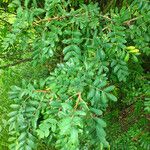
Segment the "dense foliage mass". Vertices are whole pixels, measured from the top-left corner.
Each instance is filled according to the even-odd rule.
[[[4,144],[7,140],[0,141],[1,145],[7,149],[8,145],[10,150],[23,150],[42,149],[81,150],[92,149],[96,150],[100,149],[129,150],[146,150],[150,149],[149,123],[150,104],[149,93],[149,70],[148,61],[150,53],[149,42],[150,44],[150,6],[148,0],[120,1],[120,5],[110,0],[110,3],[90,1],[84,1],[46,0],[41,2],[38,0],[15,0],[8,4],[8,1],[5,1],[4,9],[0,10],[2,14],[0,17],[0,67],[1,71],[0,90],[1,93],[0,100],[5,104],[0,107],[0,113],[3,113],[0,126],[1,137],[9,137],[9,144]]]

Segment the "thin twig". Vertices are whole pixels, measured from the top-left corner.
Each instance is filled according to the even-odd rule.
[[[81,96],[81,92],[78,93],[78,98],[74,107],[75,111],[76,110],[78,106],[80,101],[84,101],[83,100]]]
[[[131,22],[132,22],[144,16],[139,16],[141,17],[136,17],[124,22],[123,24],[125,24],[129,26]]]
[[[77,17],[82,15],[80,14],[75,14],[77,15],[73,15],[59,16],[60,17],[56,16],[58,17],[49,18],[41,19],[32,23],[35,25],[37,25],[43,22],[50,22],[54,20],[60,20],[71,17]],[[105,15],[98,15],[101,17],[110,21],[112,21],[112,19]],[[85,15],[85,13],[81,14],[84,15]]]

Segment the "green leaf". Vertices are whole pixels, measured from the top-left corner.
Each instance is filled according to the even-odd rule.
[[[107,83],[104,79],[98,86],[98,88],[101,88],[107,85]]]
[[[25,0],[25,7],[27,8],[30,1],[31,0]]]
[[[114,68],[114,73],[115,73],[120,69],[120,65],[116,65]]]
[[[27,140],[27,144],[32,148],[34,149],[35,148],[35,144],[32,140],[28,138]]]
[[[94,97],[95,93],[95,89],[93,87],[88,94],[87,98],[90,99]]]
[[[25,150],[32,150],[32,149],[29,145],[25,145]]]
[[[132,55],[133,61],[137,63],[138,62],[138,58],[134,55]]]
[[[76,115],[85,116],[87,114],[83,111],[76,111],[75,113]]]
[[[117,100],[117,99],[113,94],[107,93],[106,92],[107,97],[111,100],[116,102]]]
[[[106,127],[106,122],[99,118],[94,118],[94,119],[100,127]]]
[[[11,104],[10,107],[14,109],[18,109],[20,106],[17,104]]]
[[[64,110],[71,110],[72,108],[72,106],[67,103],[63,103],[61,104]]]
[[[114,90],[115,86],[110,86],[106,88],[105,87],[104,92],[110,92]]]
[[[34,15],[38,15],[44,13],[45,11],[46,10],[39,8],[37,8],[33,10]]]
[[[125,62],[128,62],[129,58],[129,53],[127,53],[124,59]]]
[[[72,119],[69,117],[65,117],[67,118],[63,118],[59,124],[58,123],[60,130],[61,128],[61,134],[65,134],[70,130],[71,126]]]
[[[102,115],[103,112],[101,110],[93,108],[90,108],[91,111],[97,115]]]
[[[68,46],[63,49],[63,53],[66,55],[66,53],[70,52],[72,49],[72,45],[70,45]]]
[[[17,115],[18,113],[18,111],[13,111],[8,114],[9,117],[13,117]]]
[[[96,101],[100,101],[100,91],[96,90],[95,97],[94,97]]]
[[[34,112],[36,111],[36,108],[34,107],[27,107],[26,110],[26,112],[31,112],[29,113]]]
[[[41,139],[45,137],[45,134],[42,130],[38,129],[36,130],[38,137],[39,135],[40,140]]]
[[[95,78],[97,79],[94,81],[94,86],[96,86],[100,83],[100,79],[99,78]]]
[[[107,98],[105,93],[103,92],[102,91],[101,98],[103,103],[107,103]]]
[[[7,140],[10,142],[12,142],[16,140],[16,138],[15,137],[11,137]]]
[[[77,54],[80,55],[81,52],[79,47],[76,45],[72,45],[72,47]]]
[[[103,141],[104,139],[105,141],[106,133],[103,128],[98,125],[97,127],[96,125],[96,130],[98,138]]]
[[[27,133],[26,132],[22,132],[19,137],[18,140],[21,141],[26,139]]]
[[[74,129],[71,129],[70,133],[71,135],[70,139],[71,143],[76,143],[78,140],[78,130],[76,128],[72,128]]]

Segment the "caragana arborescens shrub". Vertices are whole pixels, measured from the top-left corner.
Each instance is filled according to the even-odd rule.
[[[150,34],[150,30],[148,30],[150,14],[150,10],[149,3],[144,0],[140,1],[136,0],[130,6],[119,9],[111,10],[108,14],[103,15],[96,4],[82,5],[77,9],[72,8],[70,1],[60,0],[45,0],[42,5],[38,5],[37,1],[26,0],[22,2],[19,0],[13,0],[12,5],[17,8],[16,17],[12,30],[6,37],[3,43],[3,48],[1,53],[10,53],[15,56],[19,53],[19,57],[30,57],[32,61],[31,65],[35,66],[41,64],[50,70],[50,74],[46,77],[30,82],[23,80],[22,87],[14,86],[9,94],[14,103],[10,106],[13,110],[9,115],[9,121],[10,125],[9,130],[11,137],[9,138],[11,150],[28,150],[37,149],[37,140],[43,140],[48,145],[57,149],[67,150],[88,149],[103,149],[103,147],[109,147],[109,143],[107,142],[105,130],[107,130],[106,123],[103,119],[103,113],[110,103],[116,103],[118,95],[117,90],[122,84],[128,84],[129,78],[135,64],[141,66],[141,56],[150,54],[149,48]]]

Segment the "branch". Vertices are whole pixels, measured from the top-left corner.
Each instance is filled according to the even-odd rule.
[[[54,20],[61,20],[71,17],[76,17],[81,16],[81,14],[78,14],[74,15],[61,16],[57,17],[59,16],[56,17],[50,18],[41,19],[37,21],[33,22],[33,25],[38,25],[43,22],[50,22]],[[124,22],[122,23],[125,25],[126,25],[130,26],[131,22],[135,21],[136,20],[137,20],[143,16],[138,16],[140,17],[136,17],[131,19]],[[101,17],[105,19],[106,19],[106,20],[111,22],[112,20],[112,18],[111,18],[106,15],[98,15]],[[105,27],[102,31],[103,31],[109,27]],[[83,16],[85,13],[82,13]]]
[[[131,22],[132,22],[142,17],[141,15],[140,17],[136,17],[124,22],[124,24],[125,24],[129,26]]]
[[[142,18],[142,16],[138,17],[136,17],[131,19],[124,22],[122,23],[125,25],[130,26],[131,24],[131,22],[138,20],[140,18]],[[107,29],[110,31],[109,26],[107,26],[103,28],[102,31],[103,31]],[[110,21],[111,21],[111,18],[106,18]],[[107,16],[106,15],[106,17],[107,17]]]
[[[84,101],[83,100],[81,96],[81,92],[79,92],[78,94],[77,92],[78,98],[74,107],[75,111],[76,110],[78,106],[80,101]]]
[[[33,22],[34,25],[37,25],[43,22],[50,22],[54,20],[61,20],[69,17],[73,17],[73,16],[73,15],[66,15],[68,16],[63,16],[50,18],[41,19],[38,21]],[[78,15],[74,15],[74,18],[75,17],[79,16],[81,14],[76,14]]]
[[[77,15],[70,14],[72,15],[61,16],[57,17],[59,16],[51,18],[49,18],[41,19],[37,21],[33,22],[33,25],[37,25],[43,22],[50,22],[54,20],[60,20],[65,19],[71,17],[76,17],[81,16],[81,14],[75,14]],[[112,21],[112,19],[105,15],[98,15],[101,17],[108,20],[108,21]],[[82,13],[82,15],[84,15],[87,13]]]
[[[1,66],[0,65],[0,69],[4,69],[7,68],[18,65],[22,63],[24,63],[32,60],[32,58],[25,58],[27,59],[23,59],[13,63]]]

